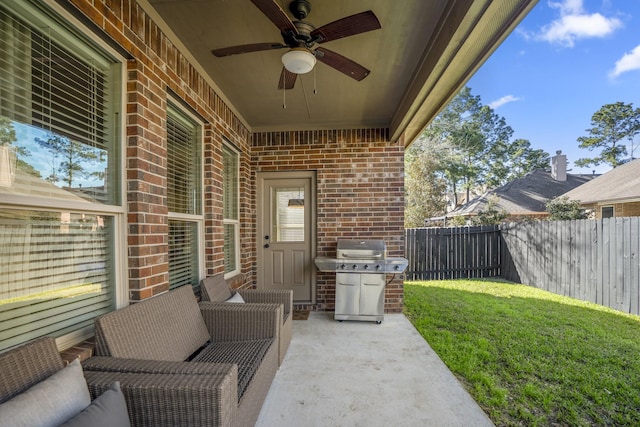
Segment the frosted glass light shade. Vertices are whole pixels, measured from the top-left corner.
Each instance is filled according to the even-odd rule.
[[[289,71],[296,74],[305,74],[312,70],[316,63],[316,57],[309,51],[302,48],[294,48],[287,52],[282,57],[282,62],[285,68]]]

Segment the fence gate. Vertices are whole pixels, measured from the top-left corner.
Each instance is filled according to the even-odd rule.
[[[409,262],[406,274],[407,280],[438,280],[464,278],[479,278],[500,276],[501,247],[499,226],[487,226],[407,229],[405,255]]]

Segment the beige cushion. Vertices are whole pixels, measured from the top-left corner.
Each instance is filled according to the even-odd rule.
[[[226,301],[233,296],[230,289],[222,274],[218,274],[206,278],[201,281],[201,292],[203,301],[220,302]]]

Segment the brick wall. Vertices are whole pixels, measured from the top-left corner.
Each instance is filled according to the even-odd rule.
[[[204,78],[134,0],[67,0],[65,7],[78,10],[99,28],[99,37],[116,43],[128,56],[126,67],[126,125],[125,158],[127,221],[127,247],[130,300],[140,300],[168,290],[168,237],[166,135],[166,106],[172,94],[206,122],[204,133],[204,202],[206,275],[212,275],[223,271],[222,182],[222,145],[225,139],[241,151],[240,171],[241,275],[233,281],[234,287],[255,285],[256,242],[255,237],[255,171],[300,170],[318,170],[318,255],[334,256],[336,238],[375,238],[387,241],[389,256],[402,256],[404,247],[403,212],[403,142],[390,143],[387,129],[269,133],[252,135]],[[318,307],[322,310],[333,310],[335,275],[318,274]],[[396,278],[386,289],[386,311],[402,310],[402,281]]]
[[[304,170],[312,170],[317,172],[317,255],[334,257],[338,238],[382,239],[386,242],[389,256],[404,256],[404,145],[402,141],[390,143],[387,129],[352,129],[348,130],[257,133],[253,135],[252,162],[256,172]],[[317,310],[334,310],[335,294],[335,273],[317,273]],[[397,278],[385,288],[385,312],[398,312],[402,311],[403,297],[402,279]]]
[[[186,105],[206,123],[204,131],[204,179],[205,259],[207,276],[223,271],[222,182],[222,143],[226,139],[241,151],[240,165],[242,171],[241,188],[241,239],[243,243],[242,274],[234,283],[238,286],[250,286],[253,280],[251,273],[255,255],[251,203],[252,185],[250,179],[250,133],[213,89],[134,0],[68,0],[67,9],[77,9],[100,29],[99,37],[115,42],[129,57],[126,66],[126,126],[125,157],[127,220],[127,251],[130,299],[136,301],[168,290],[168,220],[167,199],[166,116],[167,103],[171,96]]]
[[[591,209],[595,211],[595,219],[602,219],[602,208],[606,206],[614,206],[614,217],[629,217],[640,216],[640,201],[637,202],[615,203],[602,203],[587,205],[583,205],[587,209]]]

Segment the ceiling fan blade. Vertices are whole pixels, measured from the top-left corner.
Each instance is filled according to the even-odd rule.
[[[362,80],[369,75],[370,71],[356,62],[333,51],[320,47],[319,47],[314,51],[321,53],[316,56],[317,60],[333,68],[358,81]]]
[[[292,32],[297,35],[298,33],[297,29],[291,20],[282,8],[273,0],[251,0],[258,9],[278,27],[282,33]]]
[[[375,14],[371,11],[366,11],[337,20],[313,30],[310,34],[312,38],[319,36],[318,43],[323,43],[337,39],[346,37],[374,30],[381,28],[381,24]]]
[[[211,51],[216,57],[223,57],[238,54],[276,49],[285,48],[289,47],[277,42],[273,43],[258,43],[242,45],[227,47],[225,48],[215,49]]]
[[[289,71],[283,67],[282,70],[279,82],[278,89],[284,89],[288,90],[293,89],[298,75]]]

